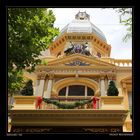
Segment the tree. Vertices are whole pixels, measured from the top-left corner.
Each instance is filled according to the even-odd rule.
[[[21,94],[24,95],[30,96],[33,95],[33,91],[32,80],[29,80],[21,91]]]
[[[20,86],[21,86],[22,76],[22,70],[28,67],[28,71],[30,72],[34,70],[36,65],[40,63],[41,63],[41,60],[37,56],[41,55],[41,51],[47,49],[49,44],[50,44],[54,37],[58,35],[59,31],[58,29],[53,27],[54,22],[55,20],[55,16],[54,16],[52,11],[45,8],[8,8],[8,91],[15,88],[16,91],[15,83],[15,82]],[[14,80],[17,79],[16,81]]]
[[[115,85],[114,81],[110,81],[108,90],[107,91],[107,95],[110,96],[118,96],[119,92]]]
[[[19,93],[20,90],[24,84],[24,79],[22,78],[22,74],[23,74],[21,70],[19,71],[15,70],[11,70],[13,71],[8,72],[8,89],[9,95],[10,93],[12,97],[13,93]]]
[[[117,12],[121,15],[119,16],[120,20],[120,23],[126,26],[127,26],[127,32],[123,39],[123,41],[126,41],[124,42],[128,41],[128,39],[132,38],[132,9],[130,8],[114,8],[116,12]]]

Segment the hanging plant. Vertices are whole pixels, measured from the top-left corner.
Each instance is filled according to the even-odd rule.
[[[91,99],[84,101],[77,101],[73,103],[61,103],[58,101],[45,98],[43,98],[43,101],[49,104],[53,104],[57,106],[58,108],[67,109],[73,109],[80,106],[91,103],[92,101],[92,99]]]

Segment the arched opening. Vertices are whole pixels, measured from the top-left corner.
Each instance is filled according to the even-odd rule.
[[[79,96],[90,96],[94,95],[95,92],[99,90],[98,83],[95,81],[91,79],[87,78],[66,78],[61,80],[60,80],[53,85],[55,86],[53,86],[51,95],[52,97],[55,96],[53,97],[60,96],[68,96],[69,90],[69,86],[70,88],[70,92],[73,91],[78,91],[75,95],[76,96],[80,95],[78,93],[82,94]],[[70,93],[71,96],[73,96],[73,95],[71,95],[75,93]],[[96,96],[100,96],[100,94],[98,93],[99,95]],[[78,86],[79,85],[81,86]],[[79,95],[76,95],[77,94]]]
[[[60,90],[58,95],[61,96],[66,96],[66,87],[65,87]]]
[[[90,96],[94,96],[94,90],[89,87],[88,87],[84,85],[70,85],[66,87],[64,87],[61,89],[60,90],[58,94],[58,96],[86,96],[84,97]]]

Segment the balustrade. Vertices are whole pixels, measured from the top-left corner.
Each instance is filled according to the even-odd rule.
[[[114,60],[114,62],[116,66],[125,67],[131,67],[132,65],[132,61],[130,60],[125,60],[121,59],[123,60]]]

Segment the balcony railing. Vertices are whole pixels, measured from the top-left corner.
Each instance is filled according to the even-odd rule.
[[[109,63],[114,64],[117,66],[124,67],[132,67],[132,60],[130,59],[120,59],[106,58],[101,58],[101,60]]]
[[[125,108],[123,102],[123,96],[102,96],[98,98],[100,100],[96,100],[96,108],[94,105],[92,100],[90,103],[74,108],[75,109],[92,109],[111,110],[125,110]],[[14,101],[13,108],[10,110],[34,110],[38,109],[45,110],[57,109],[61,109],[63,108],[58,108],[57,106],[53,104],[49,104],[43,101],[42,100],[41,105],[39,108],[37,105],[38,101],[38,97],[36,96],[14,96]],[[91,99],[90,95],[89,97],[79,96],[81,97],[75,96],[62,97],[58,96],[60,97],[51,98],[52,102],[54,100],[60,103],[70,103],[74,104],[77,101],[82,101],[89,100]]]
[[[115,60],[114,62],[116,66],[125,67],[132,67],[132,62],[133,61],[129,60],[117,59],[119,60]]]

